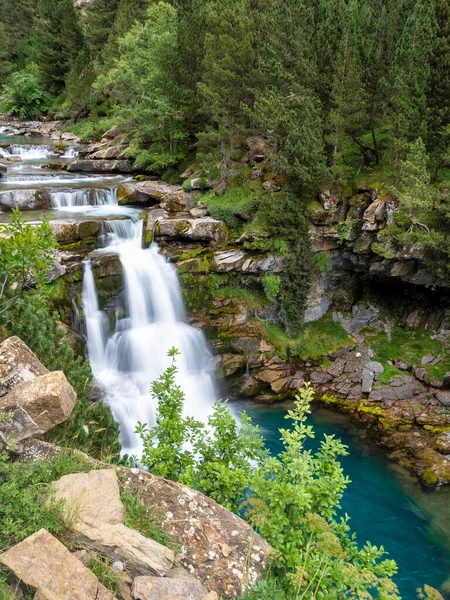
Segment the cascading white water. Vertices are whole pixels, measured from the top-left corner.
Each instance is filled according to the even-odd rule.
[[[74,158],[78,156],[78,152],[77,148],[73,147],[67,147],[65,151],[61,158]]]
[[[42,159],[47,157],[55,151],[51,146],[35,145],[37,146],[29,145],[12,145],[7,148],[0,148],[0,156],[4,158],[10,158],[13,156],[18,156],[22,159],[29,160],[33,160]]]
[[[151,425],[155,423],[156,400],[151,398],[150,384],[171,364],[166,352],[173,346],[182,353],[177,359],[178,381],[186,396],[184,408],[185,414],[203,420],[210,411],[214,400],[214,362],[202,332],[186,324],[181,292],[175,268],[162,257],[156,244],[147,249],[142,249],[142,233],[143,221],[122,220],[105,223],[107,247],[102,251],[117,254],[122,264],[125,307],[125,315],[118,318],[114,331],[107,332],[107,319],[99,309],[94,279],[90,262],[86,262],[83,286],[83,304],[87,329],[89,358],[96,379],[105,390],[105,398],[121,428],[122,451],[140,457],[141,451],[141,441],[134,431],[138,421]]]
[[[117,189],[100,189],[92,188],[90,189],[70,190],[54,191],[50,193],[51,202],[53,207],[58,209],[63,208],[87,206],[94,206],[117,205]]]

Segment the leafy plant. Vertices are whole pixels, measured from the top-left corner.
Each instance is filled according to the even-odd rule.
[[[262,277],[261,282],[263,286],[264,292],[269,302],[273,302],[278,297],[280,290],[280,277],[276,275],[271,274],[267,274]]]
[[[38,117],[44,114],[48,111],[50,105],[51,99],[50,95],[45,91],[38,76],[32,73],[26,72],[18,72],[11,75],[4,89],[3,99],[0,103],[0,109],[6,113],[11,115],[15,115],[23,119],[28,118]]]
[[[343,245],[344,241],[350,241],[352,232],[355,222],[351,215],[347,215],[345,221],[338,223],[337,227],[338,231],[338,235],[337,239],[339,243]]]

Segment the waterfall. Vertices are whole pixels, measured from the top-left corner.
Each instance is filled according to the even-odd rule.
[[[93,188],[89,189],[53,191],[50,193],[51,203],[54,208],[61,208],[85,206],[95,206],[116,205],[117,203],[116,197],[117,193],[117,189],[100,189]]]
[[[61,158],[74,158],[78,156],[78,152],[77,148],[73,147],[67,147],[65,151]]]
[[[4,158],[9,158],[13,156],[18,156],[22,159],[29,160],[41,159],[45,158],[50,155],[53,154],[54,150],[51,146],[37,145],[36,146],[30,145],[12,145],[7,148],[0,148],[0,156]]]
[[[157,245],[153,244],[147,249],[141,248],[143,221],[109,221],[105,226],[106,246],[101,252],[116,254],[121,261],[123,276],[125,314],[119,316],[113,331],[106,331],[106,317],[99,309],[94,277],[90,263],[86,263],[83,287],[83,305],[87,328],[89,357],[95,377],[104,390],[104,396],[121,428],[121,439],[123,452],[140,456],[141,452],[140,438],[134,433],[137,421],[155,425],[156,402],[150,395],[150,384],[171,364],[166,352],[172,347],[176,347],[182,354],[177,357],[178,381],[186,396],[184,410],[185,414],[203,420],[210,410],[215,396],[213,371],[214,362],[202,332],[186,324],[184,307],[176,270],[159,252]]]

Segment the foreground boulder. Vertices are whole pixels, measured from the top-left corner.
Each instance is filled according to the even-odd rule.
[[[129,160],[73,160],[67,167],[67,172],[91,172],[114,173],[132,173],[132,166]]]
[[[123,524],[124,512],[121,500],[116,472],[110,469],[64,476],[54,484],[56,491],[56,498],[65,501],[64,509],[67,516],[77,515],[72,525],[73,530],[85,537],[92,546],[99,547],[115,561],[123,562],[128,573],[134,576],[141,575],[155,575],[162,577],[172,568],[174,560],[174,552]]]
[[[241,519],[204,495],[178,483],[158,478],[145,471],[137,469],[125,469],[126,479],[125,487],[134,495],[139,495],[142,502],[156,514],[160,525],[173,541],[182,547],[181,563],[186,570],[204,583],[207,588],[224,598],[231,598],[241,595],[246,587],[253,585],[263,572],[270,549],[269,544]]]
[[[0,412],[15,412],[16,410],[25,411],[42,433],[67,420],[71,413],[76,401],[76,394],[62,372],[56,371],[19,384],[6,395],[0,399]]]
[[[0,557],[0,561],[18,577],[24,583],[37,589],[35,597],[40,600],[114,600],[114,595],[103,586],[92,572],[87,568],[60,542],[43,528],[12,548]]]
[[[4,396],[21,382],[30,381],[36,377],[44,375],[50,372],[42,364],[37,357],[20,338],[13,336],[3,341],[0,345],[0,397]]]

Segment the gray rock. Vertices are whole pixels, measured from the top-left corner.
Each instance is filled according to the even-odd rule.
[[[378,390],[374,390],[370,392],[368,399],[371,401],[377,402],[381,402],[383,400],[383,396],[381,392]]]
[[[158,236],[163,238],[180,239],[185,239],[195,241],[203,241],[213,243],[221,242],[226,240],[228,236],[223,222],[210,217],[206,217],[199,219],[159,219],[159,227]]]
[[[373,385],[374,381],[374,376],[375,376],[374,372],[366,368],[364,368],[362,376],[362,393],[370,393],[372,390]]]
[[[421,360],[421,364],[424,365],[431,363],[434,361],[435,357],[431,355],[424,355]]]
[[[315,371],[310,374],[310,382],[314,385],[319,385],[327,383],[333,380],[333,377],[330,373],[322,371]]]
[[[48,194],[41,190],[12,190],[8,191],[0,192],[0,210],[8,211],[18,207],[22,211],[50,208],[50,200]]]
[[[429,383],[431,379],[429,374],[426,369],[422,368],[416,368],[414,372],[416,378],[425,383]]]
[[[7,173],[7,166],[0,163],[0,176]]]
[[[409,371],[413,368],[409,364],[399,359],[394,361],[394,366],[396,366],[399,370],[404,371]]]
[[[136,600],[202,600],[207,595],[208,591],[199,581],[193,581],[185,579],[174,579],[166,577],[162,578],[154,577],[136,577],[133,583],[132,592],[132,597]]]
[[[366,369],[371,370],[374,374],[378,375],[384,372],[384,368],[382,364],[376,361],[369,361],[364,365]]]
[[[433,445],[434,449],[440,453],[444,455],[450,455],[450,431],[445,431],[434,438]]]
[[[132,173],[132,166],[129,160],[82,160],[73,160],[67,167],[67,172],[91,172],[114,173]]]
[[[437,399],[443,406],[450,407],[450,391],[440,391],[436,393],[436,397]]]

